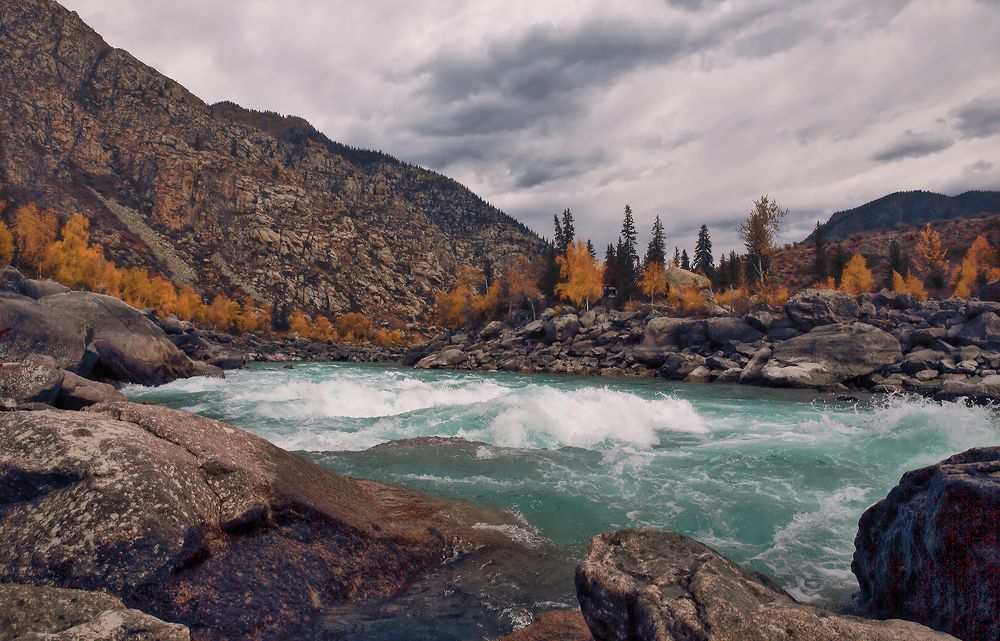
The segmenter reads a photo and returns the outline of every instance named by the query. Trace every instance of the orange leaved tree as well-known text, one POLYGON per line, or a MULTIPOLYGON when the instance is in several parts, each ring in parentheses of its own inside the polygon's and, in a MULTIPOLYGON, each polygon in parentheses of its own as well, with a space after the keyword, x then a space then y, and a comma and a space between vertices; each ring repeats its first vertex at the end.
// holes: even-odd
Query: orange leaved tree
POLYGON ((0 264, 10 264, 13 257, 15 248, 12 234, 8 226, 2 221, 0 221, 0 264))
POLYGON ((15 214, 14 234, 16 242, 18 262, 36 268, 38 275, 41 275, 42 264, 47 248, 55 241, 58 228, 58 221, 54 212, 50 210, 41 211, 33 202, 19 207, 15 214))
POLYGON ((557 294, 572 301, 577 306, 585 303, 588 310, 591 300, 598 300, 602 295, 603 275, 605 266, 599 263, 591 256, 584 241, 576 240, 567 247, 566 254, 556 259, 560 269, 561 281, 556 285, 555 290, 557 294))
POLYGON ((893 290, 898 293, 909 294, 922 301, 928 299, 928 293, 923 283, 914 275, 908 271, 905 278, 895 270, 892 273, 893 290))
POLYGON ((868 268, 865 258, 859 254, 854 254, 842 271, 840 290, 853 295, 872 291, 874 283, 872 274, 868 268))
POLYGON ((978 287, 1000 276, 1000 271, 996 267, 996 257, 988 241, 984 236, 980 235, 974 241, 967 252, 955 275, 954 282, 954 295, 967 298, 971 296, 978 287))
POLYGON ((939 288, 944 287, 946 277, 951 268, 948 261, 946 252, 943 248, 939 233, 931 228, 929 222, 921 232, 919 240, 915 248, 916 264, 919 274, 930 288, 939 288))
POLYGON ((640 290, 646 295, 650 297, 651 304, 656 296, 661 296, 667 293, 668 289, 668 285, 666 277, 666 271, 661 261, 650 261, 644 269, 639 284, 640 290))

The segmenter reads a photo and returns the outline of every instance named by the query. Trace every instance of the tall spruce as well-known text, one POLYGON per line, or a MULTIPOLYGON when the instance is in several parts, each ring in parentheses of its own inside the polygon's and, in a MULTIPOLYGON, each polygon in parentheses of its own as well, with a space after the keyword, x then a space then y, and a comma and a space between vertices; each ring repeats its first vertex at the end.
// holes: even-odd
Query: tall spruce
POLYGON ((574 218, 571 210, 568 208, 564 210, 562 217, 562 224, 561 226, 563 238, 563 253, 565 253, 567 247, 576 240, 575 231, 574 218))
POLYGON ((742 284, 743 268, 743 260, 735 251, 731 251, 729 255, 729 271, 728 278, 730 287, 738 287, 742 284))
POLYGON ((698 235, 694 255, 693 267, 695 271, 704 275, 710 279, 714 279, 716 269, 714 259, 712 252, 712 243, 707 225, 701 225, 698 235))
POLYGON ((834 248, 830 260, 830 272, 834 279, 836 285, 840 287, 843 271, 851 257, 849 255, 841 244, 837 244, 834 248))
POLYGON ((673 256, 672 263, 674 267, 680 267, 680 252, 679 248, 675 246, 674 254, 673 256))
POLYGON ((729 273, 728 259, 726 255, 724 254, 720 257, 713 283, 717 290, 726 290, 729 286, 729 281, 728 277, 729 273))
POLYGON ((689 257, 685 249, 681 251, 680 262, 680 268, 687 271, 691 271, 691 265, 689 257))
POLYGON ((643 262, 643 268, 652 263, 658 264, 662 266, 665 265, 666 256, 665 233, 664 228, 659 215, 656 215, 651 231, 651 237, 643 262))
POLYGON ((554 214, 553 218, 554 226, 554 237, 553 244, 558 254, 565 253, 568 244, 561 224, 558 215, 554 214))
POLYGON ((829 274, 829 265, 826 247, 826 241, 823 228, 818 220, 813 233, 814 249, 813 273, 817 280, 825 280, 829 274))
POLYGON ((597 252, 592 242, 589 238, 586 242, 586 248, 588 253, 593 259, 597 260, 597 252))
POLYGON ((910 263, 909 258, 902 250, 897 240, 892 238, 889 247, 889 260, 890 278, 891 276, 891 271, 895 271, 905 277, 910 270, 910 263))
POLYGON ((617 259, 614 245, 609 243, 607 246, 605 254, 605 262, 604 283, 605 288, 617 286, 617 259))
POLYGON ((638 279, 639 261, 637 253, 637 233, 634 222, 632 211, 629 205, 625 206, 622 228, 615 251, 618 277, 616 281, 617 293, 617 302, 622 303, 630 299, 633 293, 638 279))

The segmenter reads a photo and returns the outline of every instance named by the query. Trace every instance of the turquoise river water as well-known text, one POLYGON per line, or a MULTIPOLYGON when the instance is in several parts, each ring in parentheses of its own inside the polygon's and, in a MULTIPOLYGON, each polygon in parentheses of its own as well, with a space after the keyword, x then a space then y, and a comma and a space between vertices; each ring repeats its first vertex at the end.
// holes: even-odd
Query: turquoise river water
POLYGON ((344 474, 374 478, 429 493, 499 506, 519 515, 524 525, 510 534, 527 539, 542 537, 579 558, 590 536, 615 528, 646 527, 676 530, 710 545, 731 558, 770 575, 801 601, 836 607, 847 603, 857 585, 849 569, 858 518, 867 507, 884 496, 904 472, 968 448, 1000 442, 1000 418, 990 409, 901 397, 849 402, 807 393, 744 387, 666 383, 661 380, 603 379, 497 373, 430 372, 379 366, 325 363, 296 365, 291 371, 276 365, 258 365, 228 374, 228 379, 189 379, 154 389, 130 387, 129 396, 229 421, 344 474), (475 442, 414 440, 428 436, 458 437, 475 442))

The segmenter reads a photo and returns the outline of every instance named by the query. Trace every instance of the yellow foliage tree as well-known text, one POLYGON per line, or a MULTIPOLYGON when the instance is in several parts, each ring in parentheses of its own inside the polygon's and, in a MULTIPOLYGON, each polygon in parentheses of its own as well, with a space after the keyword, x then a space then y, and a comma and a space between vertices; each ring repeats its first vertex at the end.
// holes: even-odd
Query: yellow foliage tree
POLYGON ((18 208, 15 214, 14 232, 19 260, 29 266, 36 267, 40 276, 42 264, 47 248, 55 241, 58 228, 58 221, 54 213, 50 210, 41 211, 33 202, 18 208))
POLYGON ((659 260, 654 261, 650 261, 643 271, 639 284, 640 290, 646 295, 650 297, 650 302, 652 302, 656 296, 661 296, 667 293, 668 289, 668 285, 666 277, 666 271, 663 265, 659 260))
POLYGON ((439 323, 449 328, 454 329, 471 324, 474 319, 481 285, 484 279, 482 271, 474 267, 461 265, 457 271, 457 281, 455 286, 451 291, 437 296, 436 305, 436 315, 439 323))
POLYGON ((916 265, 925 284, 933 288, 943 287, 945 278, 950 269, 950 265, 948 261, 946 252, 943 248, 939 233, 933 230, 928 222, 920 234, 920 238, 915 248, 916 265))
POLYGON ((533 318, 535 314, 534 301, 542 295, 537 284, 541 270, 541 264, 538 260, 530 261, 525 255, 518 255, 513 264, 509 264, 505 270, 504 280, 508 296, 508 313, 512 313, 513 307, 526 300, 531 306, 533 318))
POLYGON ((898 293, 909 294, 922 301, 928 299, 928 293, 923 283, 916 276, 909 272, 905 278, 897 272, 893 270, 892 274, 893 290, 898 293))
POLYGON ((556 285, 555 290, 558 295, 568 299, 578 306, 585 303, 588 310, 591 300, 598 300, 601 296, 605 266, 598 263, 590 254, 584 241, 576 240, 567 247, 566 254, 556 259, 560 269, 561 282, 556 285))
POLYGON ((708 301, 695 284, 689 283, 677 291, 670 290, 668 302, 684 314, 701 314, 707 312, 708 308, 708 301))
POLYGON ((996 257, 986 238, 980 234, 972 243, 955 275, 954 290, 954 295, 967 298, 972 296, 975 291, 980 286, 1000 275, 996 267, 996 257))
POLYGON ((336 319, 334 325, 336 329, 336 334, 339 340, 346 342, 363 342, 370 339, 374 333, 371 321, 365 314, 358 312, 349 312, 339 315, 336 319))
POLYGON ((874 284, 873 276, 868 268, 864 257, 859 254, 855 254, 846 265, 842 273, 840 290, 853 295, 872 291, 874 284))
POLYGON ((813 289, 822 290, 834 290, 838 287, 836 287, 835 279, 831 276, 823 280, 818 281, 811 286, 813 289))
POLYGON ((4 221, 0 221, 0 264, 10 264, 13 257, 15 248, 14 243, 13 236, 9 228, 4 221))
POLYGON ((82 214, 76 213, 63 226, 60 240, 52 243, 45 250, 42 266, 45 272, 61 283, 73 289, 85 288, 95 290, 103 285, 106 263, 100 246, 90 246, 89 222, 82 214))
POLYGON ((199 316, 203 305, 202 299, 190 285, 185 285, 181 289, 176 298, 173 311, 179 319, 189 321, 194 319, 199 316))

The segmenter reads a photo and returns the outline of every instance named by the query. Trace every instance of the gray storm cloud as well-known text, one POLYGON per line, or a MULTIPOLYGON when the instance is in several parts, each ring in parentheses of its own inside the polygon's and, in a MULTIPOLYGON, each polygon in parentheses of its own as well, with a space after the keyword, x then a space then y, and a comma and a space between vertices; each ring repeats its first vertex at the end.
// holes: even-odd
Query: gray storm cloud
POLYGON ((784 239, 801 240, 817 219, 901 189, 959 190, 1000 186, 1000 98, 1000 6, 982 1, 833 0, 815 1, 636 0, 632 2, 504 0, 385 0, 365 4, 336 0, 176 0, 168 4, 134 0, 64 0, 114 45, 123 47, 211 102, 229 98, 248 107, 302 115, 336 141, 383 150, 450 175, 547 236, 552 214, 572 207, 579 232, 602 247, 616 237, 624 204, 630 203, 644 232, 658 213, 666 223, 670 246, 692 247, 699 224, 709 224, 719 251, 737 248, 735 225, 754 199, 766 192, 791 209, 784 239))

